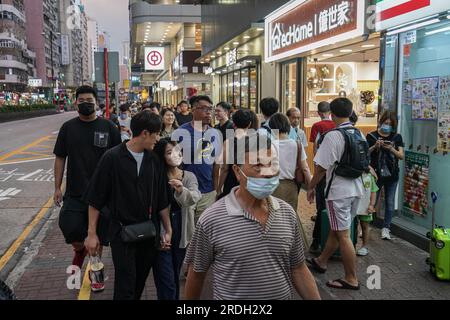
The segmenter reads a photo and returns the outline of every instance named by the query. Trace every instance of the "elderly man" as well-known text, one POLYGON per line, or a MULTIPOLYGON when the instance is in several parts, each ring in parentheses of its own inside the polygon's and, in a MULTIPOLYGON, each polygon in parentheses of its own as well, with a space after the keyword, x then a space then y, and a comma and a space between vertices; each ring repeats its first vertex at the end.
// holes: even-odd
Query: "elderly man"
POLYGON ((292 128, 289 135, 289 138, 293 140, 301 142, 301 143, 304 148, 308 147, 308 144, 305 132, 300 128, 301 117, 301 113, 299 109, 294 107, 287 110, 286 116, 288 117, 290 123, 292 128))
POLYGON ((189 267, 185 295, 188 300, 199 299, 208 269, 212 266, 213 278, 213 297, 217 300, 241 300, 245 299, 258 300, 274 299, 278 300, 293 299, 294 287, 303 299, 321 299, 315 281, 305 264, 304 248, 298 216, 288 204, 281 200, 271 196, 279 183, 279 168, 275 149, 268 135, 255 134, 238 140, 238 149, 243 152, 235 152, 235 159, 240 157, 233 166, 233 170, 240 184, 228 195, 217 202, 203 213, 198 222, 195 233, 189 247, 185 262, 189 267))

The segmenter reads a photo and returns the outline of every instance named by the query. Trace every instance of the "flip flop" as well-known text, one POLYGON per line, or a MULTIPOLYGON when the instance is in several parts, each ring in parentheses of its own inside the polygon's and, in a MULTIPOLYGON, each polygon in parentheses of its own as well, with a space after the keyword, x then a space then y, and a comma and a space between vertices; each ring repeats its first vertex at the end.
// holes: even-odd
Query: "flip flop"
POLYGON ((360 288, 359 284, 356 286, 351 285, 344 280, 342 279, 335 279, 337 280, 330 281, 326 283, 327 286, 331 288, 340 289, 355 290, 359 290, 360 288), (333 283, 333 282, 337 282, 337 283, 341 284, 341 286, 334 284, 333 283))
POLYGON ((322 268, 316 261, 315 258, 311 258, 306 260, 311 266, 314 270, 322 274, 326 272, 327 270, 326 268, 322 268))

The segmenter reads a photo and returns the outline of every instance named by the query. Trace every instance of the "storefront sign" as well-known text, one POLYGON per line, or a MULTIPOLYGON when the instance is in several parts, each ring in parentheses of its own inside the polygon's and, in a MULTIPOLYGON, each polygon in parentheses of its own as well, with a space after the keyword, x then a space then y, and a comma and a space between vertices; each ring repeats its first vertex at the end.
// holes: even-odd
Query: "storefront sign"
POLYGON ((290 3, 280 9, 267 17, 265 22, 266 26, 266 62, 270 62, 312 50, 322 46, 356 37, 362 35, 364 31, 364 14, 365 4, 364 0, 298 0, 290 3))
POLYGON ((376 7, 376 12, 377 16, 376 21, 376 30, 379 31, 398 26, 407 23, 416 21, 419 19, 450 9, 449 1, 441 0, 377 0, 376 7))
POLYGON ((29 79, 28 82, 28 86, 31 87, 42 87, 42 79, 29 79))
POLYGON ((61 40, 61 64, 64 65, 69 65, 71 62, 70 55, 70 51, 69 36, 65 34, 61 34, 60 38, 61 40))
POLYGON ((410 152, 406 150, 405 157, 405 170, 404 193, 404 202, 403 204, 404 208, 416 214, 424 216, 428 214, 428 198, 429 176, 429 162, 430 160, 429 155, 410 152))
POLYGON ((156 47, 146 47, 145 50, 145 70, 156 71, 165 69, 164 48, 156 47))

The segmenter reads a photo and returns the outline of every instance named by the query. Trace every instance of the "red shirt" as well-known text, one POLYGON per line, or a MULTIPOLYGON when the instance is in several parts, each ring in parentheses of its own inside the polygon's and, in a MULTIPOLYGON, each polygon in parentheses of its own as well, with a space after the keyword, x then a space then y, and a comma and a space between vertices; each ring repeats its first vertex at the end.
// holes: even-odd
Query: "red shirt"
POLYGON ((316 140, 319 133, 322 137, 322 135, 327 132, 335 128, 336 127, 334 122, 330 120, 322 120, 322 121, 315 123, 312 127, 311 131, 310 142, 314 143, 316 140))

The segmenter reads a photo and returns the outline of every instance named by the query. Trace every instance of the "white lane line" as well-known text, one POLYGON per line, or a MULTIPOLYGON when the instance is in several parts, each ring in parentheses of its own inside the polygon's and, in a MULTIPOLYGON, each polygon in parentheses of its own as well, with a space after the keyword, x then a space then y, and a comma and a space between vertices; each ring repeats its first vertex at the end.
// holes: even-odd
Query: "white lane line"
POLYGON ((31 180, 26 180, 33 176, 45 170, 43 169, 39 169, 35 171, 22 177, 16 180, 19 181, 33 181, 31 180))
POLYGON ((4 165, 20 164, 24 163, 28 163, 40 161, 53 160, 56 158, 54 157, 51 157, 47 158, 37 159, 21 161, 14 162, 10 162, 0 163, 0 167, 4 165))

